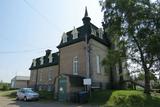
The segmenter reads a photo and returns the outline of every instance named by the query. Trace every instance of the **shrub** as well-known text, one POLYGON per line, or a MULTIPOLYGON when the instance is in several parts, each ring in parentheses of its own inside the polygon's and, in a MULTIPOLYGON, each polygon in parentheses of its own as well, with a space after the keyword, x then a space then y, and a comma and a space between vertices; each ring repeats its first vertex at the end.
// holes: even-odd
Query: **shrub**
POLYGON ((106 107, 144 107, 145 96, 142 92, 136 91, 114 91, 111 96, 110 98, 104 106, 104 107, 108 106, 106 107))
POLYGON ((5 91, 9 90, 9 86, 6 84, 5 83, 2 87, 2 90, 5 91))
POLYGON ((41 99, 49 100, 53 100, 54 98, 54 93, 53 92, 43 91, 38 91, 39 94, 41 99))

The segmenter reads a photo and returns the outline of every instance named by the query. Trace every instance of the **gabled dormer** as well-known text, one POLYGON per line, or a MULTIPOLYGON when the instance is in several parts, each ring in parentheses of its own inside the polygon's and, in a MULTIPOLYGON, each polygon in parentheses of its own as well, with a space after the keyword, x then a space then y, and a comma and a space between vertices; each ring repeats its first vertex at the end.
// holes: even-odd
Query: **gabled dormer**
POLYGON ((47 67, 55 65, 58 65, 59 63, 59 53, 58 52, 54 53, 51 53, 51 50, 47 49, 49 50, 46 50, 46 52, 45 56, 40 57, 35 59, 33 59, 32 66, 31 64, 30 70, 32 70, 40 68, 47 67))

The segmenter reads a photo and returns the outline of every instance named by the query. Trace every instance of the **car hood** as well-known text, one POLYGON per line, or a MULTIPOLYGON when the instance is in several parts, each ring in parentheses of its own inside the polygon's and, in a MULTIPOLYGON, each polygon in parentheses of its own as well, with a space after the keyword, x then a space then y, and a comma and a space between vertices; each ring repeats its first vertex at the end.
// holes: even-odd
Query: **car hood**
POLYGON ((35 96, 39 95, 38 96, 40 95, 37 93, 25 93, 28 95, 33 95, 31 96, 37 95, 35 96))

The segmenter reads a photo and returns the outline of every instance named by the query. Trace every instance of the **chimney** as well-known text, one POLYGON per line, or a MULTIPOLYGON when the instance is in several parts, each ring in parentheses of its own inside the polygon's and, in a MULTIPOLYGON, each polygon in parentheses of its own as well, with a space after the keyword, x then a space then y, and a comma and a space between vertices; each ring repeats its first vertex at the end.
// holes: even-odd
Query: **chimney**
POLYGON ((46 56, 49 56, 51 52, 50 48, 49 50, 48 48, 46 51, 46 56))

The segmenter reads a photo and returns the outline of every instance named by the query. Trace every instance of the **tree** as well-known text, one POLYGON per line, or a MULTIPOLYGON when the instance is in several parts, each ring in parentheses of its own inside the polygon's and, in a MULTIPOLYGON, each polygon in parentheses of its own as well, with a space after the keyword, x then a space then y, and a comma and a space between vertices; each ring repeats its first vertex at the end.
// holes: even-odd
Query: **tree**
POLYGON ((159 70, 158 65, 159 67, 160 57, 160 41, 160 9, 160 4, 158 0, 155 2, 150 2, 150 0, 104 0, 106 1, 101 1, 100 3, 104 12, 104 21, 103 23, 104 31, 110 39, 112 44, 112 47, 106 58, 106 60, 107 60, 111 61, 112 65, 113 65, 119 61, 118 59, 124 58, 131 62, 131 64, 137 64, 143 72, 144 70, 145 78, 145 88, 144 92, 149 94, 150 92, 150 72, 155 72, 159 70), (112 60, 116 57, 116 60, 112 60))

